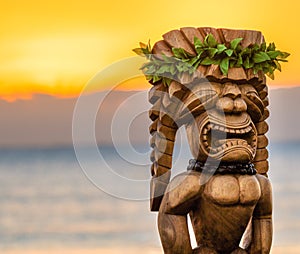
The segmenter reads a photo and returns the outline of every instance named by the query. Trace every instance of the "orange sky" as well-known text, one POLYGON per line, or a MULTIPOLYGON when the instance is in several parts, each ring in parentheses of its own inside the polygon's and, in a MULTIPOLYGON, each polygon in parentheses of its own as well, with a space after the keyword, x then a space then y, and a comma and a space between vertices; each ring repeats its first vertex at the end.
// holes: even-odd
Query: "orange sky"
MULTIPOLYGON (((124 1, 119 0, 111 1, 88 0, 84 1, 66 0, 39 1, 35 0, 12 0, 1 3, 0 18, 0 97, 12 101, 18 98, 30 98, 33 93, 43 93, 61 96, 73 96, 78 94, 87 82, 91 78, 99 71, 114 62, 134 55, 131 49, 136 47, 139 41, 146 41, 150 38, 152 42, 160 39, 162 34, 172 29, 187 26, 209 26, 261 30, 265 36, 267 42, 275 42, 279 49, 290 52, 289 63, 283 65, 283 73, 275 73, 276 80, 267 82, 272 86, 300 85, 300 79, 298 72, 300 65, 300 31, 298 24, 300 9, 300 2, 296 0, 282 2, 267 0, 237 1, 233 0, 223 1, 180 0, 166 1, 155 0, 146 2, 134 0, 124 1)), ((133 81, 122 88, 129 89, 143 89, 150 86, 141 78, 137 81, 133 81)), ((115 84, 109 84, 99 88, 106 89, 115 84)))

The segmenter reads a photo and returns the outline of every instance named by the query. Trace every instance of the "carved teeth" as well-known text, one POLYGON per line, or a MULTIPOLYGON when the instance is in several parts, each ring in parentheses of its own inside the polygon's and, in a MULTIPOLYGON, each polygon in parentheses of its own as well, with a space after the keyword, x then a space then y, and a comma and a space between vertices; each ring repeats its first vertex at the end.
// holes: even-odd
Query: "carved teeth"
POLYGON ((202 143, 206 151, 217 154, 230 148, 234 146, 242 146, 248 149, 253 153, 255 152, 256 148, 257 141, 255 129, 250 125, 246 127, 242 128, 233 128, 219 124, 208 122, 202 130, 202 143), (216 136, 212 136, 213 134, 213 130, 220 132, 223 132, 225 136, 221 138, 218 133, 216 136), (225 135, 229 133, 234 135, 225 135))
POLYGON ((241 134, 245 134, 247 132, 246 129, 241 129, 240 132, 241 134))
POLYGON ((206 134, 207 134, 207 132, 211 130, 211 129, 216 130, 233 134, 243 134, 247 133, 251 131, 254 133, 254 131, 250 125, 244 128, 240 128, 240 129, 226 127, 216 124, 212 123, 208 123, 204 128, 203 133, 206 134))
POLYGON ((251 128, 253 127, 249 126, 245 129, 247 134, 249 132, 253 129, 251 128))

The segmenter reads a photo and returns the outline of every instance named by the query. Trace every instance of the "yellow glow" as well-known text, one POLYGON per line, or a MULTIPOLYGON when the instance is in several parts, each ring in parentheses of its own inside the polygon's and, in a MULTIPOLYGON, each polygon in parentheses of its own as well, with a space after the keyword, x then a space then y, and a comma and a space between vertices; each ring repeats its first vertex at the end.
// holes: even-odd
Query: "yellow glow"
MULTIPOLYGON (((283 73, 275 72, 276 80, 267 82, 272 86, 300 85, 300 79, 298 73, 300 66, 300 30, 297 22, 300 11, 300 2, 296 0, 285 2, 266 0, 239 1, 235 0, 221 1, 203 1, 195 0, 181 1, 177 0, 169 1, 155 0, 148 2, 134 0, 124 1, 105 1, 89 0, 83 1, 63 0, 43 1, 31 0, 25 1, 18 0, 14 1, 4 1, 1 5, 0 22, 0 97, 11 101, 17 98, 30 98, 32 93, 45 93, 57 96, 77 96, 85 85, 96 73, 112 63, 135 54, 130 50, 137 46, 139 41, 146 41, 150 38, 152 42, 159 40, 162 34, 172 29, 187 26, 206 26, 261 30, 265 36, 267 42, 275 42, 279 49, 290 52, 289 63, 283 64, 283 73)), ((150 87, 146 82, 132 82, 122 84, 122 89, 141 89, 150 87)), ((106 84, 104 89, 115 84, 106 84)))

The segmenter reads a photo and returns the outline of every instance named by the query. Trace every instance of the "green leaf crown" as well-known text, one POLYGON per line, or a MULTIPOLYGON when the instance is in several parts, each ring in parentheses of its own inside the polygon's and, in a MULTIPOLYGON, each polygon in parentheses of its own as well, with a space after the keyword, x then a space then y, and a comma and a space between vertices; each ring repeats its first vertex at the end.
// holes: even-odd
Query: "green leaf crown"
POLYGON ((184 50, 183 48, 171 48, 174 56, 170 57, 163 55, 159 57, 154 57, 149 41, 148 44, 140 43, 140 47, 132 50, 137 54, 145 57, 149 60, 141 68, 148 81, 155 83, 161 80, 165 85, 169 85, 172 80, 179 78, 185 73, 192 75, 200 65, 208 66, 213 64, 218 65, 223 75, 227 76, 229 68, 237 67, 236 68, 242 67, 246 70, 252 68, 255 75, 259 71, 261 71, 272 79, 274 79, 274 71, 277 70, 281 71, 281 66, 279 62, 287 62, 286 58, 291 54, 277 50, 275 44, 271 43, 267 46, 265 42, 260 45, 254 44, 244 48, 240 44, 243 38, 238 38, 234 39, 227 45, 223 44, 219 44, 212 34, 208 34, 202 42, 198 37, 194 37, 194 45, 197 55, 192 55, 184 50))

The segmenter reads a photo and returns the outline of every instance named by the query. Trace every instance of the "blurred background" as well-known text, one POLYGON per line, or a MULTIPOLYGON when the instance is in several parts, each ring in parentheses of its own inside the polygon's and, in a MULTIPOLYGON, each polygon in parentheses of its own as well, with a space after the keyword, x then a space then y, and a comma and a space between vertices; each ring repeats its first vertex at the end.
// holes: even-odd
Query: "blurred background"
MULTIPOLYGON (((300 122, 299 118, 300 78, 298 74, 300 65, 300 31, 297 23, 300 3, 295 0, 279 3, 269 0, 261 2, 257 0, 247 1, 158 1, 144 2, 131 0, 115 2, 90 0, 84 1, 54 0, 50 2, 13 0, 2 3, 0 13, 0 201, 0 253, 83 253, 141 253, 162 253, 156 227, 156 213, 150 213, 148 197, 150 172, 149 167, 148 125, 147 110, 150 106, 147 101, 147 90, 151 87, 137 70, 130 72, 138 66, 115 64, 135 55, 130 49, 137 47, 139 42, 156 41, 167 31, 187 26, 200 27, 204 26, 260 30, 268 43, 274 41, 278 49, 291 53, 288 63, 283 64, 283 72, 275 72, 275 80, 268 80, 271 116, 268 121, 270 128, 268 135, 270 141, 269 150, 270 171, 269 176, 273 184, 274 198, 274 232, 273 253, 300 253, 300 205, 298 198, 300 191, 300 174, 298 168, 300 149, 300 122), (95 154, 89 143, 82 140, 82 150, 74 152, 72 136, 72 119, 78 98, 84 98, 88 101, 101 102, 95 109, 94 133, 102 159, 95 154), (134 180, 127 185, 118 183, 121 178, 134 180), (113 168, 115 175, 110 178, 104 173, 113 168), (112 123, 119 132, 112 133, 112 123)), ((185 132, 180 131, 175 154, 174 174, 184 171, 191 156, 185 140, 185 132)))

